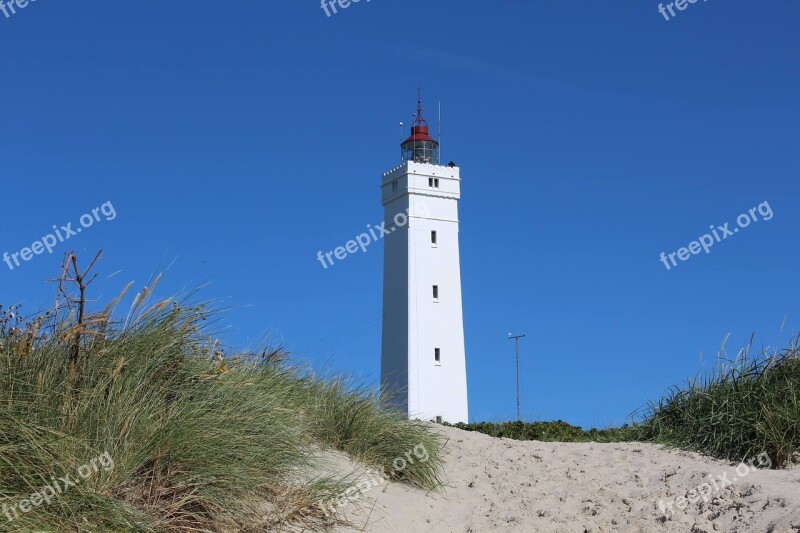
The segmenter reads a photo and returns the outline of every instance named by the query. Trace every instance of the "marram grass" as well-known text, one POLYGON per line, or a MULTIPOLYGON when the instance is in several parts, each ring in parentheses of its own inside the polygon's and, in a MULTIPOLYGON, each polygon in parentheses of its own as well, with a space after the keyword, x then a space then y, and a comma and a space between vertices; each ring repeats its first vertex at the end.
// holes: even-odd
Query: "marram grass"
POLYGON ((733 461, 742 461, 766 453, 776 467, 783 467, 798 459, 800 452, 800 352, 796 339, 783 351, 773 354, 763 353, 751 358, 744 349, 733 363, 718 367, 710 376, 682 387, 675 387, 662 398, 649 404, 642 423, 636 426, 636 438, 679 447, 733 461))
POLYGON ((317 503, 339 497, 351 484, 350 480, 315 476, 315 450, 327 448, 339 449, 365 464, 390 469, 393 460, 422 443, 431 459, 414 463, 395 476, 398 480, 431 490, 439 486, 442 466, 442 439, 428 427, 380 409, 372 393, 342 380, 315 380, 279 360, 275 355, 216 358, 204 332, 206 313, 202 307, 187 307, 164 301, 143 312, 140 302, 125 321, 116 324, 107 314, 95 315, 79 328, 68 318, 51 314, 24 324, 7 310, 0 314, 0 506, 0 531, 95 532, 198 532, 271 531, 290 521, 311 528, 325 528, 335 520, 325 516, 317 503), (31 498, 56 478, 69 474, 81 480, 48 502, 30 505, 31 498), (84 479, 75 473, 105 452, 113 461, 113 468, 99 468, 84 479), (67 364, 78 330, 81 334, 78 365, 73 369, 67 364), (19 505, 28 499, 27 513, 19 505))

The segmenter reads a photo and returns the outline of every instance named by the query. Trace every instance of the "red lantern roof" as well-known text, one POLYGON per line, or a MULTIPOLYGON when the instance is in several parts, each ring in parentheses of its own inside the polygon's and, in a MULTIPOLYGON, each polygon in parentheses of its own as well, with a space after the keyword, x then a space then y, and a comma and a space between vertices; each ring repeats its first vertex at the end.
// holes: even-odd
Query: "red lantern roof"
POLYGON ((412 127, 412 134, 403 142, 405 143, 417 141, 430 141, 437 142, 429 136, 429 129, 427 125, 416 125, 412 127))

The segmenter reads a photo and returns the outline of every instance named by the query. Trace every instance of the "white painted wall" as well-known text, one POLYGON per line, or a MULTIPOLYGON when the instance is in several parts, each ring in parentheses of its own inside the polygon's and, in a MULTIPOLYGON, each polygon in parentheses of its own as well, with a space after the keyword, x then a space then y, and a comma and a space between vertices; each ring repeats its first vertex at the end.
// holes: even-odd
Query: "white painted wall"
POLYGON ((408 161, 383 175, 382 187, 386 227, 391 233, 385 236, 382 359, 382 386, 394 396, 396 406, 409 413, 409 417, 429 420, 441 416, 443 420, 451 423, 468 421, 468 411, 459 250, 458 201, 460 197, 460 168, 418 163, 408 161), (396 226, 394 221, 397 214, 410 213, 407 224, 396 226), (441 364, 435 364, 434 348, 441 349, 441 364), (438 178, 439 188, 429 187, 429 178, 438 178), (439 287, 438 303, 433 300, 433 284, 439 287), (437 246, 431 244, 431 231, 437 231, 437 246))

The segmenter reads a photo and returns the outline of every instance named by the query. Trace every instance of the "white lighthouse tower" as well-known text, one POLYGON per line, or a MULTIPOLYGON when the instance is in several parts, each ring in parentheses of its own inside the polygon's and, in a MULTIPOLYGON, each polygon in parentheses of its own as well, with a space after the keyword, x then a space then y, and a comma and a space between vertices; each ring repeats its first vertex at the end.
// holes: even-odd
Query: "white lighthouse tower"
POLYGON ((458 202, 460 198, 460 170, 453 164, 442 166, 439 160, 439 143, 430 137, 428 126, 422 116, 420 101, 410 137, 402 143, 402 164, 385 173, 382 180, 382 202, 385 209, 385 240, 381 382, 389 402, 413 418, 454 423, 468 421, 468 406, 460 270, 458 202))

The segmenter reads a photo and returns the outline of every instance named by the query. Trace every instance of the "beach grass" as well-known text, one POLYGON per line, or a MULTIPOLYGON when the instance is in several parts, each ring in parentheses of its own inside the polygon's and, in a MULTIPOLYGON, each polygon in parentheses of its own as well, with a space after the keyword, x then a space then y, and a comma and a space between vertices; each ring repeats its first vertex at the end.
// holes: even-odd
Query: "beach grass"
POLYGON ((124 319, 115 320, 110 309, 77 321, 71 309, 20 318, 18 308, 0 309, 0 505, 0 531, 128 532, 266 531, 289 522, 323 529, 338 520, 326 515, 318 504, 337 500, 353 481, 319 475, 318 451, 336 448, 363 464, 384 469, 394 480, 431 490, 441 485, 443 440, 430 426, 382 409, 372 391, 342 377, 319 379, 288 363, 282 350, 224 356, 207 332, 210 314, 204 306, 192 306, 169 299, 146 306, 140 293, 124 319), (415 447, 424 447, 426 459, 411 462, 398 469, 391 466, 415 447))
POLYGON ((742 350, 733 362, 719 364, 710 375, 690 382, 682 387, 674 387, 660 399, 648 404, 641 423, 636 425, 636 438, 682 448, 733 461, 743 461, 766 452, 777 469, 791 464, 800 450, 800 352, 796 339, 787 348, 776 353, 763 352, 751 357, 746 349, 742 350))

